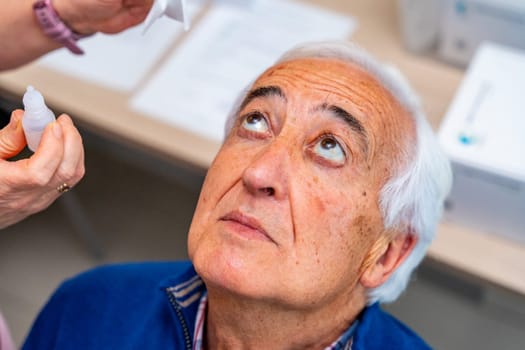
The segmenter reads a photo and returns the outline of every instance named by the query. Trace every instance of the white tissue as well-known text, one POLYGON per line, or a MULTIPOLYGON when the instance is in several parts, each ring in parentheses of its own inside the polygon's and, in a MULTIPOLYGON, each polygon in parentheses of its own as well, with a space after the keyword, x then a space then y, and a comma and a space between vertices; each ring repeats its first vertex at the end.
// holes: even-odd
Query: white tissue
POLYGON ((164 15, 182 23, 183 23, 185 30, 188 30, 190 26, 189 20, 189 16, 186 15, 186 0, 155 0, 145 20, 144 34, 152 24, 158 19, 164 15))

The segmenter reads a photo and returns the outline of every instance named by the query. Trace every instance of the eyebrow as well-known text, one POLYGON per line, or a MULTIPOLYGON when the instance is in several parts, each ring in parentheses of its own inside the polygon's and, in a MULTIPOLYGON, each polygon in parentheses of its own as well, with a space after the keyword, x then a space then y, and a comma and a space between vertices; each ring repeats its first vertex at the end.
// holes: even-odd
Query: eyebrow
POLYGON ((364 145, 364 149, 365 153, 368 153, 368 135, 363 125, 359 120, 344 109, 338 106, 334 105, 329 105, 324 103, 321 105, 314 109, 320 111, 328 111, 337 118, 343 120, 354 132, 358 134, 362 141, 364 145))
POLYGON ((281 98, 286 101, 286 97, 284 93, 280 87, 276 86, 264 86, 255 89, 255 90, 250 91, 244 99, 239 108, 241 110, 248 104, 253 100, 257 98, 266 97, 276 96, 281 98))
MULTIPOLYGON (((320 111, 327 111, 337 118, 342 120, 355 132, 360 136, 363 146, 364 154, 368 154, 368 136, 365 128, 359 120, 344 109, 335 105, 329 105, 324 103, 313 110, 320 111)), ((276 96, 281 98, 285 101, 287 101, 286 96, 281 88, 277 86, 261 86, 249 92, 244 99, 239 108, 239 112, 241 110, 253 100, 258 98, 276 96)))

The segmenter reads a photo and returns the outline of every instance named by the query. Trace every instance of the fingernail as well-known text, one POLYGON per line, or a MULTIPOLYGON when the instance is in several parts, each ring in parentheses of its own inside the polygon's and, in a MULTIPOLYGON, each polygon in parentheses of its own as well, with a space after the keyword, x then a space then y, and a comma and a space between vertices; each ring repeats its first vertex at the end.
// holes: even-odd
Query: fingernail
POLYGON ((60 123, 64 123, 69 121, 72 119, 66 114, 61 114, 57 119, 60 123))
POLYGON ((53 132, 55 136, 55 137, 60 139, 62 136, 62 129, 58 122, 53 122, 53 132))

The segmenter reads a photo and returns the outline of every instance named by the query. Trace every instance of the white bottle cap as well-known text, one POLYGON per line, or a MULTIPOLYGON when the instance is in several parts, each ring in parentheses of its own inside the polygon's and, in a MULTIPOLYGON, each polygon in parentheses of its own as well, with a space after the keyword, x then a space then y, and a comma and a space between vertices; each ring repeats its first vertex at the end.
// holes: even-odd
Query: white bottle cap
POLYGON ((35 151, 39 145, 41 137, 46 125, 54 121, 55 117, 53 113, 46 105, 42 94, 31 86, 28 86, 23 98, 24 110, 24 115, 22 119, 22 124, 29 149, 35 151))
POLYGON ((29 113, 34 114, 32 113, 37 113, 47 108, 45 104, 44 99, 41 93, 34 89, 30 84, 27 88, 26 92, 23 97, 24 110, 29 113))

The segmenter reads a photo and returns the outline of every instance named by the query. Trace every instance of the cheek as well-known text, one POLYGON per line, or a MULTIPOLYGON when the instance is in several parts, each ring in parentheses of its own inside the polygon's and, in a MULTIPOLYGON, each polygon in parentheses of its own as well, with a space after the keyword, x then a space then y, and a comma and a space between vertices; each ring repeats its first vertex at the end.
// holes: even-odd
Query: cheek
POLYGON ((294 220, 296 228, 297 242, 303 242, 305 248, 321 262, 336 254, 342 254, 348 257, 353 261, 362 260, 368 248, 369 244, 377 234, 378 229, 376 217, 377 208, 371 201, 370 190, 340 183, 336 186, 332 185, 331 179, 324 182, 318 177, 314 176, 306 180, 301 187, 303 191, 295 191, 296 195, 292 204, 294 220))
POLYGON ((343 237, 344 227, 348 226, 345 222, 349 221, 349 217, 353 210, 348 199, 343 192, 332 186, 325 186, 319 178, 315 176, 306 180, 292 192, 291 201, 292 212, 296 229, 297 238, 313 242, 317 252, 321 245, 333 239, 341 240, 343 237))
POLYGON ((309 177, 305 176, 303 177, 299 177, 302 181, 296 186, 297 190, 293 192, 297 194, 290 199, 296 203, 292 203, 292 206, 296 205, 296 206, 301 208, 300 212, 310 219, 322 217, 326 214, 329 209, 334 208, 333 204, 341 194, 334 195, 333 189, 327 189, 318 176, 313 176, 309 177))
POLYGON ((376 228, 375 229, 369 217, 366 214, 361 212, 353 221, 350 226, 348 231, 352 236, 351 244, 353 248, 353 251, 363 252, 367 252, 371 242, 374 240, 376 228))
POLYGON ((199 200, 199 204, 205 207, 209 206, 213 207, 235 183, 241 179, 242 173, 244 168, 243 159, 238 152, 230 152, 226 149, 220 152, 215 159, 209 169, 204 182, 199 200))
POLYGON ((189 239, 192 242, 198 241, 206 230, 208 225, 213 218, 214 210, 220 201, 229 190, 240 180, 242 173, 242 169, 241 158, 235 155, 229 155, 229 153, 221 151, 216 158, 210 167, 206 176, 194 214, 190 228, 189 239))

